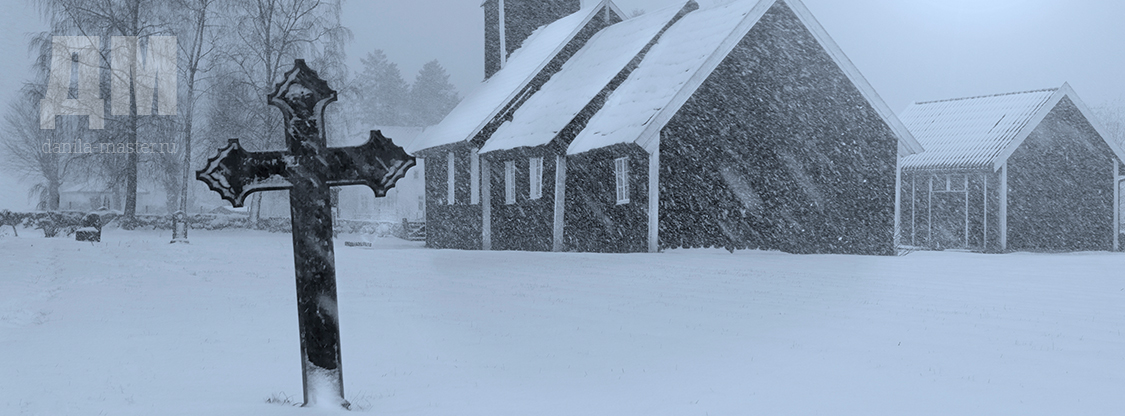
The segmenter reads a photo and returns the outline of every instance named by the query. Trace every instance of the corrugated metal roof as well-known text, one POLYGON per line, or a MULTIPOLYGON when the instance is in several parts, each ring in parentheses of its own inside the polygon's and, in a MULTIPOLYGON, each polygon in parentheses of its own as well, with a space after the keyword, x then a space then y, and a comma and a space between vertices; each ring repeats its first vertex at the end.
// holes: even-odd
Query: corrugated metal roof
POLYGON ((639 16, 613 25, 600 31, 531 97, 515 112, 512 121, 502 124, 481 149, 481 153, 547 144, 628 65, 668 22, 672 20, 682 8, 682 4, 639 16))
POLYGON ((522 46, 510 55, 504 67, 466 96, 440 123, 425 130, 417 139, 415 151, 470 140, 525 86, 558 54, 597 13, 607 7, 607 1, 599 3, 539 28, 523 42, 522 46))
POLYGON ((978 169, 991 168, 1004 151, 1016 140, 1021 140, 1020 133, 1041 112, 1059 89, 1055 88, 1004 94, 915 103, 907 108, 899 117, 926 150, 921 153, 905 157, 901 166, 905 169, 978 169))

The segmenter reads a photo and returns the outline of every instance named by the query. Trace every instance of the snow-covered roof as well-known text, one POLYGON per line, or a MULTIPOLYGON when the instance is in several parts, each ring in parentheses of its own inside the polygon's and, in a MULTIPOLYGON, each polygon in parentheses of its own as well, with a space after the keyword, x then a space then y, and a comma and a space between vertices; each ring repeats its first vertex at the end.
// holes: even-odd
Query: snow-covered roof
MULTIPOLYGON (((903 169, 999 169, 1013 153, 1064 97, 1070 99, 1103 139, 1107 137, 1087 108, 1067 83, 1059 88, 915 103, 902 112, 900 118, 927 151, 903 158, 902 165, 903 169)), ((1120 147, 1110 139, 1105 141, 1120 158, 1125 156, 1120 147)))
POLYGON ((681 4, 624 21, 604 29, 591 38, 562 68, 513 114, 512 120, 501 125, 480 150, 481 153, 548 144, 565 127, 634 59, 683 8, 681 4))
POLYGON ((415 150, 418 143, 418 137, 427 129, 423 127, 405 126, 365 126, 361 130, 349 135, 340 146, 357 146, 362 144, 370 138, 370 131, 380 131, 384 137, 389 138, 396 145, 404 148, 407 153, 411 153, 415 150))
POLYGON ((392 140, 394 144, 404 148, 408 153, 412 153, 417 142, 417 137, 427 128, 412 126, 376 125, 356 119, 349 119, 335 129, 329 131, 329 146, 355 146, 363 144, 370 138, 370 132, 374 130, 381 131, 384 136, 392 140))
POLYGON ((731 2, 692 12, 672 26, 648 53, 640 65, 620 87, 611 94, 602 110, 597 113, 569 146, 567 153, 572 155, 603 147, 632 142, 653 153, 659 146, 659 132, 716 68, 774 4, 782 1, 791 9, 899 139, 899 155, 906 155, 921 152, 922 148, 827 33, 799 0, 748 0, 731 2))
MULTIPOLYGON (((378 130, 386 137, 392 140, 395 144, 404 148, 408 153, 415 148, 418 138, 425 129, 424 127, 401 126, 373 126, 367 130, 378 130)), ((361 144, 369 138, 369 135, 363 135, 361 140, 356 145, 361 144)))
POLYGON ((421 150, 470 140, 510 102, 598 13, 607 7, 608 0, 604 0, 592 6, 584 7, 579 11, 537 29, 523 42, 521 47, 511 54, 503 67, 469 94, 438 124, 427 129, 418 138, 413 150, 421 150))

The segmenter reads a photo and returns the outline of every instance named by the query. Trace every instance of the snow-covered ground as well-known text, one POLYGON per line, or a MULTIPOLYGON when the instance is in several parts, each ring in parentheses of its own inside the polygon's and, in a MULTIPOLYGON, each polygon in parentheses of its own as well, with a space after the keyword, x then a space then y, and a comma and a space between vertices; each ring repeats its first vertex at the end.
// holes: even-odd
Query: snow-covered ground
MULTIPOLYGON (((346 396, 361 410, 380 415, 1036 415, 1125 415, 1125 254, 1102 253, 985 255, 953 252, 917 252, 904 257, 800 256, 769 252, 682 251, 619 255, 428 250, 396 239, 375 240, 375 248, 344 247, 345 236, 336 241, 346 396)), ((103 243, 80 243, 67 238, 44 239, 37 230, 22 230, 19 237, 0 231, 0 415, 318 415, 327 412, 266 403, 268 398, 302 400, 290 236, 249 231, 192 232, 190 245, 169 245, 167 232, 106 230, 103 243)))

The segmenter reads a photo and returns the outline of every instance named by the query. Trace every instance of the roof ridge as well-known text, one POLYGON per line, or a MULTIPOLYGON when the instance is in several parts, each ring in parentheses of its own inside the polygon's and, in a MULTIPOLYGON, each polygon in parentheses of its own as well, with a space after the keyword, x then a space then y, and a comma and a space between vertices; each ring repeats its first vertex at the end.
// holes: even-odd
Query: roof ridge
POLYGON ((1058 87, 1054 88, 1050 88, 1013 92, 994 94, 965 97, 946 99, 914 102, 915 105, 939 103, 944 102, 979 99, 1012 95, 1026 94, 1052 91, 1050 92, 1059 91, 1058 87))

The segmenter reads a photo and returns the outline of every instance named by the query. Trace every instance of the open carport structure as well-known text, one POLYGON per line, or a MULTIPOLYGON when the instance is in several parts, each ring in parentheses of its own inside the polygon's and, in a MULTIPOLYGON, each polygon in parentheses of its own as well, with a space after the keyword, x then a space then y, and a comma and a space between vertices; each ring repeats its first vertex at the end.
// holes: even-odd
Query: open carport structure
POLYGON ((1042 251, 1118 250, 1120 228, 1119 188, 1122 153, 1120 145, 1107 138, 1087 107, 1066 83, 1060 88, 916 103, 902 113, 900 118, 926 150, 902 159, 901 213, 901 243, 935 249, 962 248, 989 251, 1029 250, 1042 251))

